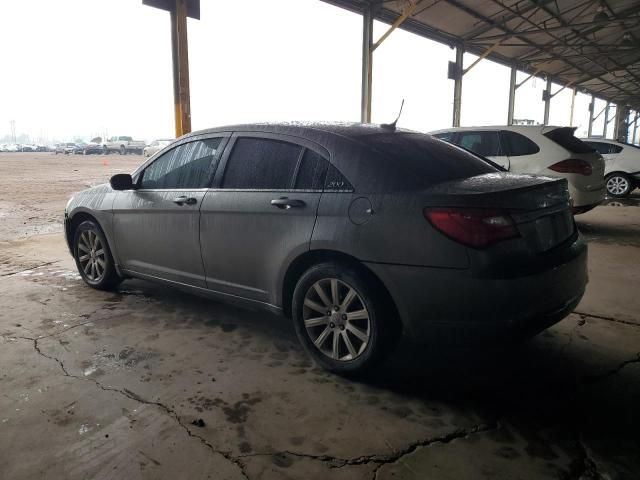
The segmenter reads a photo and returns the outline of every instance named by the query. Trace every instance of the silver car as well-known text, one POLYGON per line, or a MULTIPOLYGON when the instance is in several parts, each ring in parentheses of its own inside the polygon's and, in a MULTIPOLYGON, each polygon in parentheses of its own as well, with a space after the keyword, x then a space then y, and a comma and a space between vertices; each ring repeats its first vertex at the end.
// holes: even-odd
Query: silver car
POLYGON ((482 158, 431 136, 384 126, 353 124, 257 124, 212 129, 185 135, 130 174, 117 174, 106 184, 81 192, 71 199, 65 211, 66 238, 82 278, 91 287, 108 290, 129 276, 156 281, 214 298, 264 308, 291 317, 301 343, 317 363, 334 372, 357 373, 367 369, 386 356, 402 334, 424 342, 509 340, 533 335, 565 317, 581 299, 587 281, 586 246, 572 218, 566 179, 510 174, 482 158))

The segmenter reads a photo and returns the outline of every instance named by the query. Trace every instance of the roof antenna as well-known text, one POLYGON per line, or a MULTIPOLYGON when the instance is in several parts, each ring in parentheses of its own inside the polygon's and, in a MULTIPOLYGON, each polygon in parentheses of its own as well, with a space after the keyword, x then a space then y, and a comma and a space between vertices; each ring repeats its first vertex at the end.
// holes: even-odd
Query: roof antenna
POLYGON ((396 129, 396 125, 402 113, 402 111, 404 103, 404 99, 402 99, 400 110, 397 117, 396 118, 391 124, 381 124, 381 128, 385 129, 386 130, 395 131, 396 129))

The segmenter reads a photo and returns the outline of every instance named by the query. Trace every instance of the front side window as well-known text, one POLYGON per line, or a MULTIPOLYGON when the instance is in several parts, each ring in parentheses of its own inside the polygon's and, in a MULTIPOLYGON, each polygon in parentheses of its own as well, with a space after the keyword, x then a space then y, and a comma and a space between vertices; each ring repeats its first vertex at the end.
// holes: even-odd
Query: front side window
POLYGON ((291 189, 302 150, 301 146, 278 140, 248 137, 237 138, 227 163, 221 188, 230 189, 271 190, 286 190, 291 189))
POLYGON ((208 187, 216 166, 213 160, 217 158, 216 154, 222 138, 212 138, 182 144, 163 154, 144 170, 140 186, 143 189, 185 189, 204 188, 208 187))
POLYGON ((482 156, 491 157, 499 156, 503 155, 500 146, 498 132, 494 131, 479 131, 475 132, 460 132, 458 141, 456 143, 464 148, 482 156))

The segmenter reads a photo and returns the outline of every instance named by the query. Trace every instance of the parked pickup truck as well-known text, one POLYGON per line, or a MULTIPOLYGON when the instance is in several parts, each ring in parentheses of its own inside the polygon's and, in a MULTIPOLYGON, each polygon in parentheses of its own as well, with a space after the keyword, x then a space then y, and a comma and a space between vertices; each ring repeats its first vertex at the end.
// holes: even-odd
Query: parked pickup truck
POLYGON ((129 136, 115 136, 107 139, 103 144, 103 150, 105 154, 114 151, 118 151, 122 155, 129 153, 133 153, 142 154, 143 150, 146 146, 146 142, 134 140, 129 136))

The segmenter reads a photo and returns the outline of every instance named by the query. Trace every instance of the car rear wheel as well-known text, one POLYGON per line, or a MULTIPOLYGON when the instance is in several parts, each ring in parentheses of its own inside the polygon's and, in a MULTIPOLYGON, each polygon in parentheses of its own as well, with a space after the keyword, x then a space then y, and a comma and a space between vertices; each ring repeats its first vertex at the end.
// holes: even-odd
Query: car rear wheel
POLYGON ((107 147, 105 147, 107 146, 103 147, 103 154, 106 155, 110 152, 109 151, 107 147))
POLYGON ((299 280, 294 291, 292 309, 294 324, 298 337, 305 349, 318 364, 327 370, 343 374, 360 374, 368 370, 384 358, 394 345, 397 338, 396 331, 397 320, 384 293, 370 281, 369 277, 353 267, 336 263, 325 263, 310 268, 299 280))
POLYGON ((605 180, 607 190, 608 194, 614 197, 624 197, 628 195, 633 190, 632 186, 632 182, 629 176, 623 173, 613 173, 607 176, 605 180))
POLYGON ((121 155, 125 155, 126 154, 126 150, 124 146, 121 146, 120 149, 120 153, 121 155))
POLYGON ((116 286, 122 280, 115 269, 114 261, 104 234, 99 226, 93 220, 88 220, 81 223, 75 231, 74 238, 73 250, 77 268, 81 276, 87 285, 93 288, 103 290, 109 290, 116 286))

